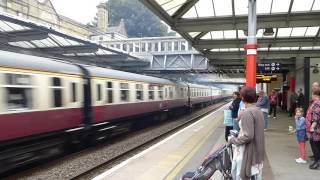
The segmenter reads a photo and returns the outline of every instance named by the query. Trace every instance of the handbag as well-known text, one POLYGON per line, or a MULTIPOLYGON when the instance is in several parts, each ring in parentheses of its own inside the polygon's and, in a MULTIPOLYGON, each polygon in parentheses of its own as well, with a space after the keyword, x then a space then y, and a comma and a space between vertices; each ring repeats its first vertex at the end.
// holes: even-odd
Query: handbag
POLYGON ((233 126, 233 124, 232 111, 230 110, 224 110, 224 125, 229 126, 233 126))

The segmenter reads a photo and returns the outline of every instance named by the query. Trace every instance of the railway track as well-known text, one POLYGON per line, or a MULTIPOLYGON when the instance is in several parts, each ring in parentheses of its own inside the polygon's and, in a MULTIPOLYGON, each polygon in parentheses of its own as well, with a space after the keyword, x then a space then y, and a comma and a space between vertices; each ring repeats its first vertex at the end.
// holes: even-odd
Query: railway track
POLYGON ((148 128, 121 136, 103 144, 95 146, 50 162, 38 167, 33 168, 24 172, 23 172, 7 178, 10 179, 15 179, 19 178, 26 179, 88 179, 92 178, 117 164, 149 147, 170 135, 194 122, 216 109, 228 103, 224 101, 197 111, 191 114, 181 117, 176 120, 167 121, 161 124, 152 126, 148 128))

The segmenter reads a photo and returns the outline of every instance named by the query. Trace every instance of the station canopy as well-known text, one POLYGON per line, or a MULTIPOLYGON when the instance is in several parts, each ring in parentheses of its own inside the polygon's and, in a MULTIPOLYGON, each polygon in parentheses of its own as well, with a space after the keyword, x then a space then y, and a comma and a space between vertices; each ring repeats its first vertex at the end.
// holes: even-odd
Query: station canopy
MULTIPOLYGON (((227 69, 234 68, 243 68, 245 56, 245 49, 248 21, 248 0, 139 0, 149 9, 174 30, 191 43, 193 47, 206 56, 212 65, 227 69)), ((258 55, 258 61, 263 62, 277 61, 285 65, 293 65, 295 62, 291 59, 309 57, 320 57, 320 28, 320 0, 256 0, 257 14, 257 27, 258 55)))
POLYGON ((148 64, 148 63, 136 57, 121 51, 103 46, 87 39, 62 32, 50 26, 47 26, 40 24, 15 16, 10 15, 6 13, 1 12, 0 17, 0 49, 23 53, 27 53, 40 56, 53 57, 68 61, 72 61, 77 63, 92 64, 100 66, 106 66, 120 69, 131 65, 140 66, 138 65, 144 66, 148 64))

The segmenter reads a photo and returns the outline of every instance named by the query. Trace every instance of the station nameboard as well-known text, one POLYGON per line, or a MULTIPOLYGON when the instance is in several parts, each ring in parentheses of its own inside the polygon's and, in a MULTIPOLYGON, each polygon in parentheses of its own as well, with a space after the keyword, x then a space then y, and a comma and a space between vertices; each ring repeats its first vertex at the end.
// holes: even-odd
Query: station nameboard
POLYGON ((281 72, 282 68, 281 64, 276 62, 272 62, 274 63, 258 63, 257 66, 257 72, 263 73, 270 72, 281 72))

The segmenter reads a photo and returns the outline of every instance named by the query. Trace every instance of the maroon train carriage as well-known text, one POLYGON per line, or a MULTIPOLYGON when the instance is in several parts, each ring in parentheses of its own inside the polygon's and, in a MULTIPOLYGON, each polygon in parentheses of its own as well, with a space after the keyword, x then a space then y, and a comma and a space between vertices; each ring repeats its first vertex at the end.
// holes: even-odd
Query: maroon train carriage
POLYGON ((203 86, 205 85, 192 84, 188 83, 188 85, 190 93, 190 106, 192 107, 200 105, 210 104, 223 98, 222 92, 221 89, 215 87, 203 86))
POLYGON ((123 128, 120 123, 125 119, 148 114, 166 114, 181 108, 185 109, 198 104, 211 103, 215 100, 221 98, 221 90, 210 87, 171 81, 164 79, 141 75, 98 67, 73 64, 53 59, 9 52, 0 51, 1 60, 0 67, 0 173, 11 166, 7 164, 23 163, 19 161, 28 162, 33 158, 35 153, 40 154, 46 154, 48 150, 64 148, 66 142, 82 142, 88 137, 96 139, 103 138, 108 132, 123 128))

